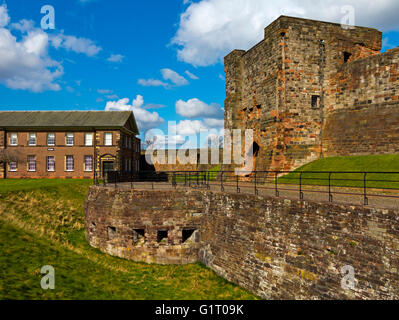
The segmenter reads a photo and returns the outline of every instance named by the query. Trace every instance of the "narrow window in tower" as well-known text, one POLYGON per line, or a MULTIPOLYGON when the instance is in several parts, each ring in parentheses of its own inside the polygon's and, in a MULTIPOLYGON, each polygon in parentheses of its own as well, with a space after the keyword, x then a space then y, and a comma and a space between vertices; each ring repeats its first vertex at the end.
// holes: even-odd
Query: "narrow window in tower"
POLYGON ((320 96, 316 95, 314 95, 312 96, 311 107, 314 109, 318 109, 320 106, 320 96))
POLYGON ((345 63, 349 62, 350 58, 351 58, 352 54, 348 52, 344 52, 344 63, 345 63))

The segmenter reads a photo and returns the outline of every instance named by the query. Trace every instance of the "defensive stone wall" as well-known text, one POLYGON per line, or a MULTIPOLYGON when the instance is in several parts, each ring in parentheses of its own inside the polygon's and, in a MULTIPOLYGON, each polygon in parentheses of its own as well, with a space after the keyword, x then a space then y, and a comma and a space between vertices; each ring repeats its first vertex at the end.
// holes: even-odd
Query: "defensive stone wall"
POLYGON ((342 66, 337 74, 333 75, 330 79, 329 88, 327 92, 327 109, 325 127, 324 151, 326 156, 347 155, 386 154, 399 152, 399 48, 388 51, 382 55, 378 55, 365 59, 361 59, 342 66))
POLYGON ((92 186, 86 204, 86 235, 90 244, 107 253, 137 261, 160 263, 187 263, 201 261, 221 276, 266 299, 399 299, 399 211, 356 206, 288 200, 242 194, 234 194, 197 190, 178 190, 158 191, 122 190, 92 186), (341 282, 345 275, 341 271, 344 266, 354 267, 355 289, 344 289, 341 282), (159 242, 158 231, 168 231, 167 238, 159 242), (137 230, 143 230, 143 237, 137 237, 137 230))
POLYGON ((398 63, 399 48, 380 55, 382 43, 382 33, 376 29, 360 27, 344 28, 338 24, 282 16, 265 28, 265 39, 248 51, 235 50, 225 57, 226 87, 225 114, 225 129, 239 129, 243 132, 247 129, 253 129, 256 149, 255 166, 256 170, 293 170, 324 155, 398 153, 398 116, 397 105, 399 101, 398 63))
POLYGON ((86 237, 91 245, 111 255, 142 262, 162 264, 184 264, 197 262, 199 245, 198 232, 203 210, 201 194, 164 191, 122 191, 109 188, 92 187, 85 204, 86 226, 86 237))

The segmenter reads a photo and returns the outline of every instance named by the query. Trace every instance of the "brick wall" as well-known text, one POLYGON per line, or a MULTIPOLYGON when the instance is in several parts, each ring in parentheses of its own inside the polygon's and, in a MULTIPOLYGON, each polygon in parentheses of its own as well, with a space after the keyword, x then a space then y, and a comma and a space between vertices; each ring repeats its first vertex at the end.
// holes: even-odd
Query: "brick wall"
MULTIPOLYGON (((18 146, 9 146, 10 136, 11 132, 7 132, 6 137, 6 149, 12 158, 17 161, 18 167, 16 172, 11 172, 7 164, 6 169, 6 178, 94 178, 96 167, 99 174, 102 169, 102 158, 111 155, 115 161, 115 170, 123 169, 124 163, 124 159, 132 159, 133 172, 136 172, 136 160, 140 160, 140 152, 136 151, 134 144, 131 148, 126 148, 120 139, 124 134, 117 130, 106 130, 93 132, 93 146, 85 146, 85 135, 88 131, 73 131, 74 135, 74 146, 66 146, 66 132, 54 132, 52 131, 40 132, 31 131, 36 133, 36 146, 28 146, 28 140, 29 132, 21 131, 17 131, 18 135, 18 146), (66 156, 74 156, 74 172, 67 172, 65 166, 66 160, 66 156), (54 156, 55 160, 55 172, 47 172, 47 156, 54 156), (93 156, 93 171, 85 171, 84 160, 86 156, 93 156), (28 171, 28 156, 35 156, 36 162, 36 171, 32 172, 28 171), (113 146, 105 146, 104 135, 105 132, 113 133, 113 146), (55 146, 47 146, 47 136, 48 132, 55 133, 56 139, 55 146)), ((140 140, 132 136, 135 144, 139 144, 140 140)))
POLYGON ((369 208, 360 206, 336 205, 328 203, 304 202, 240 194, 229 194, 217 192, 194 190, 145 191, 117 190, 96 187, 92 187, 86 202, 86 235, 90 243, 105 252, 132 260, 161 263, 185 263, 199 260, 223 277, 266 299, 399 299, 399 211, 369 208), (341 268, 350 265, 355 269, 355 290, 346 290, 341 287, 341 268), (200 230, 199 243, 186 248, 181 243, 181 230, 188 227, 200 230), (145 228, 148 243, 132 246, 133 228, 145 228), (156 232, 161 229, 170 230, 169 242, 159 245, 156 241, 156 232), (110 241, 107 229, 109 225, 115 227, 116 237, 110 241))

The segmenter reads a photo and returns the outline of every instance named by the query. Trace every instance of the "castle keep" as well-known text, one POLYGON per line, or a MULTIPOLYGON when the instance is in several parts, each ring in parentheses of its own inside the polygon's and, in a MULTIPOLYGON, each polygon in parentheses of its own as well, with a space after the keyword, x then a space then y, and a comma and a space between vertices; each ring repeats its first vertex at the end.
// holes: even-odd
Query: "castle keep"
POLYGON ((265 38, 249 51, 235 50, 225 57, 226 87, 225 114, 225 129, 254 129, 254 150, 256 150, 255 169, 260 170, 291 170, 324 156, 359 155, 395 153, 399 152, 399 111, 398 107, 399 89, 399 47, 381 54, 382 40, 382 33, 377 30, 363 27, 345 28, 338 24, 282 16, 265 29, 265 38))

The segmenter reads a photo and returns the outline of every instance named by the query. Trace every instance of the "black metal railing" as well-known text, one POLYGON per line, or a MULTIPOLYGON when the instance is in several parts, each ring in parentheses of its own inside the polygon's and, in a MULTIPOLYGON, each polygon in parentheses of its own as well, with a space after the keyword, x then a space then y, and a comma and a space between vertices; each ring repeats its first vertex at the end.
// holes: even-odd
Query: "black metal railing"
POLYGON ((95 184, 112 185, 116 187, 121 183, 128 184, 134 189, 137 183, 152 183, 152 188, 156 188, 156 182, 175 188, 180 187, 213 189, 240 193, 244 190, 258 195, 261 190, 272 190, 276 197, 280 196, 281 191, 298 191, 299 199, 304 200, 304 192, 315 193, 326 193, 331 203, 334 199, 334 195, 361 195, 366 206, 369 202, 369 196, 399 198, 399 193, 393 193, 399 190, 399 172, 355 172, 333 171, 263 171, 245 172, 227 171, 182 171, 160 172, 149 171, 137 172, 128 172, 110 171, 99 175, 102 179, 95 179, 95 184), (373 194, 369 193, 374 190, 373 194))

